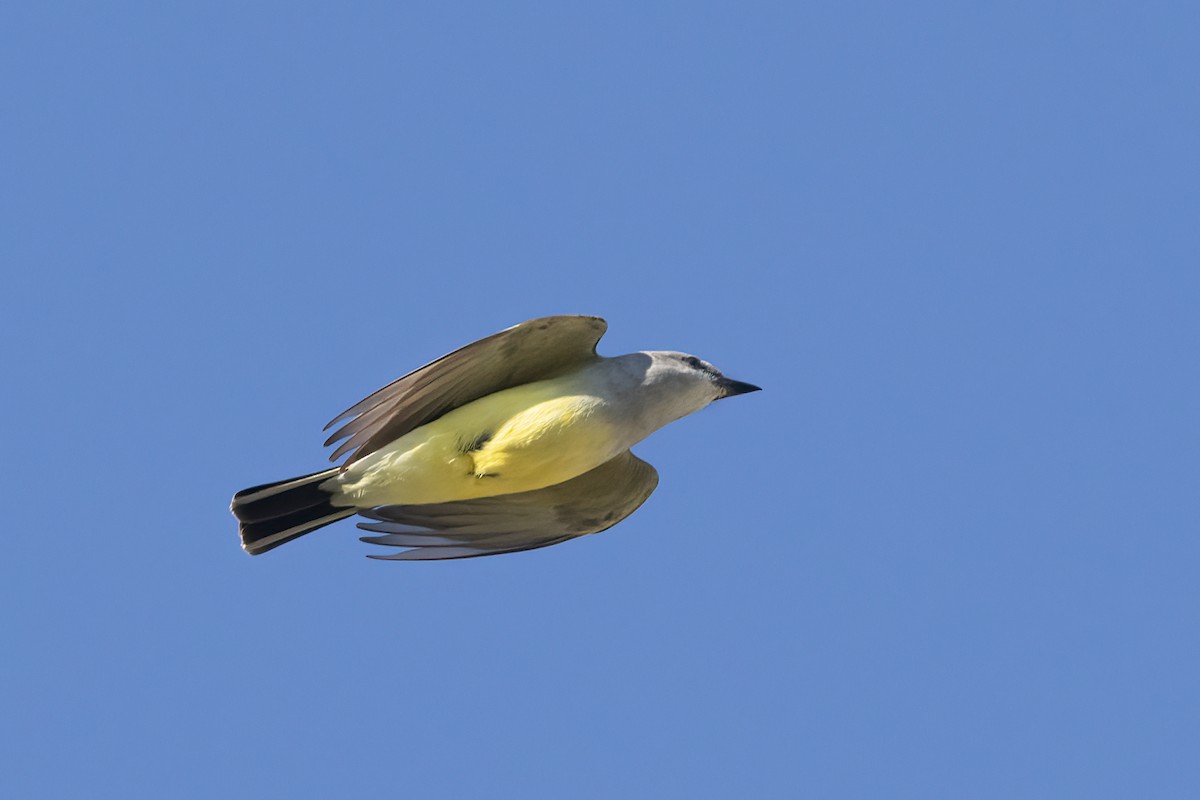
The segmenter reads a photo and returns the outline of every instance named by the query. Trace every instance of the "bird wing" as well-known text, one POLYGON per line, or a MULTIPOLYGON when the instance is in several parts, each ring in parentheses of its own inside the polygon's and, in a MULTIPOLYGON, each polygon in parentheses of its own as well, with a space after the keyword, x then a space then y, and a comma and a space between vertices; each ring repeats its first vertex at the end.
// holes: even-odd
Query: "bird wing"
POLYGON ((587 316, 551 316, 528 321, 477 341, 436 360, 378 390, 333 419, 324 429, 348 420, 325 441, 326 447, 344 439, 330 457, 331 462, 354 450, 343 467, 456 408, 503 389, 556 376, 596 358, 595 347, 608 326, 602 318, 587 316))
POLYGON ((358 524, 359 528, 385 535, 361 537, 366 543, 412 548, 390 556, 370 556, 387 560, 430 560, 464 558, 522 551, 557 544, 575 537, 606 530, 632 514, 651 494, 659 483, 656 469, 627 451, 607 462, 571 480, 537 490, 485 498, 428 505, 390 505, 359 512, 376 522, 358 524))

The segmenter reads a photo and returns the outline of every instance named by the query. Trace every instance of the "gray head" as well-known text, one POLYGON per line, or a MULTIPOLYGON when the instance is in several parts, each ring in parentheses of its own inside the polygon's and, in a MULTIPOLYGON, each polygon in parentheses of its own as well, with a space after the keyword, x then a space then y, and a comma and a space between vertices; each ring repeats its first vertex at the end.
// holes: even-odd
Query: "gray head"
POLYGON ((728 378, 712 365, 694 356, 679 352, 665 351, 653 351, 643 354, 651 357, 651 362, 645 374, 642 387, 651 397, 659 417, 659 426, 703 408, 715 400, 759 390, 758 386, 728 378))

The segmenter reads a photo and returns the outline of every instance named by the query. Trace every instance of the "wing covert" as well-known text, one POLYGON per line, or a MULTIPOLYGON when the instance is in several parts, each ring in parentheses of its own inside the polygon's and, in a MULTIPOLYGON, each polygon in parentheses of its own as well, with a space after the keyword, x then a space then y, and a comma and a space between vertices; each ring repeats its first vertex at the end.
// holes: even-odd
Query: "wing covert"
POLYGON ((452 410, 494 392, 561 374, 596 358, 595 347, 608 326, 602 318, 591 316, 552 316, 530 320, 464 346, 392 382, 338 415, 325 428, 344 422, 324 443, 328 446, 341 441, 330 457, 331 462, 352 451, 343 467, 452 410))
POLYGON ((411 549, 388 556, 370 556, 388 560, 428 560, 462 558, 523 551, 557 544, 569 539, 606 530, 631 515, 657 487, 658 475, 653 467, 627 451, 590 471, 562 483, 529 492, 441 504, 382 506, 359 513, 375 522, 359 523, 359 528, 384 535, 362 537, 363 542, 411 549))

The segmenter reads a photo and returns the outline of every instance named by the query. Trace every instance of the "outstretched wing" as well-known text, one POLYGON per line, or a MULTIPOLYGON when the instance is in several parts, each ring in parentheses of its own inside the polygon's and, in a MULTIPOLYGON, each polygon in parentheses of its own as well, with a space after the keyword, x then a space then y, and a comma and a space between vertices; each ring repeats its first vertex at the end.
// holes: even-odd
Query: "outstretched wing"
POLYGON ((456 408, 503 389, 557 376, 596 358, 595 347, 608 326, 602 318, 588 316, 552 316, 527 321, 459 349, 428 364, 382 388, 337 416, 326 426, 326 430, 340 422, 348 420, 325 441, 326 446, 343 440, 330 457, 331 462, 354 450, 345 466, 456 408))
POLYGON ((586 534, 603 531, 628 517, 647 499, 657 486, 659 476, 653 467, 628 451, 571 480, 538 490, 487 498, 428 505, 392 505, 359 512, 375 522, 359 524, 359 528, 385 535, 361 537, 366 543, 413 548, 390 556, 370 556, 388 560, 430 560, 463 558, 523 551, 552 545, 586 534))

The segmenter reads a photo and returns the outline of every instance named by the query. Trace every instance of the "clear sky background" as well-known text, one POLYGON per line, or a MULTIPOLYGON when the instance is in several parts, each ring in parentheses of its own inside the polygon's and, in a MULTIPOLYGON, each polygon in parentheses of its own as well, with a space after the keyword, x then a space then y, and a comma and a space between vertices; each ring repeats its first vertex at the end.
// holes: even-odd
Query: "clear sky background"
POLYGON ((1200 257, 1200 16, 1194 3, 409 3, 9 3, 0 15, 0 247, 6 436, 0 794, 7 797, 820 798, 1195 798, 1200 792, 1200 507, 1200 257), (444 352, 532 316, 595 313, 611 322, 601 353, 686 349, 766 391, 721 403, 661 431, 636 449, 661 472, 661 487, 640 512, 609 532, 536 552, 450 563, 374 563, 347 522, 256 559, 242 553, 227 506, 234 490, 322 467, 321 425, 364 394, 444 352))

